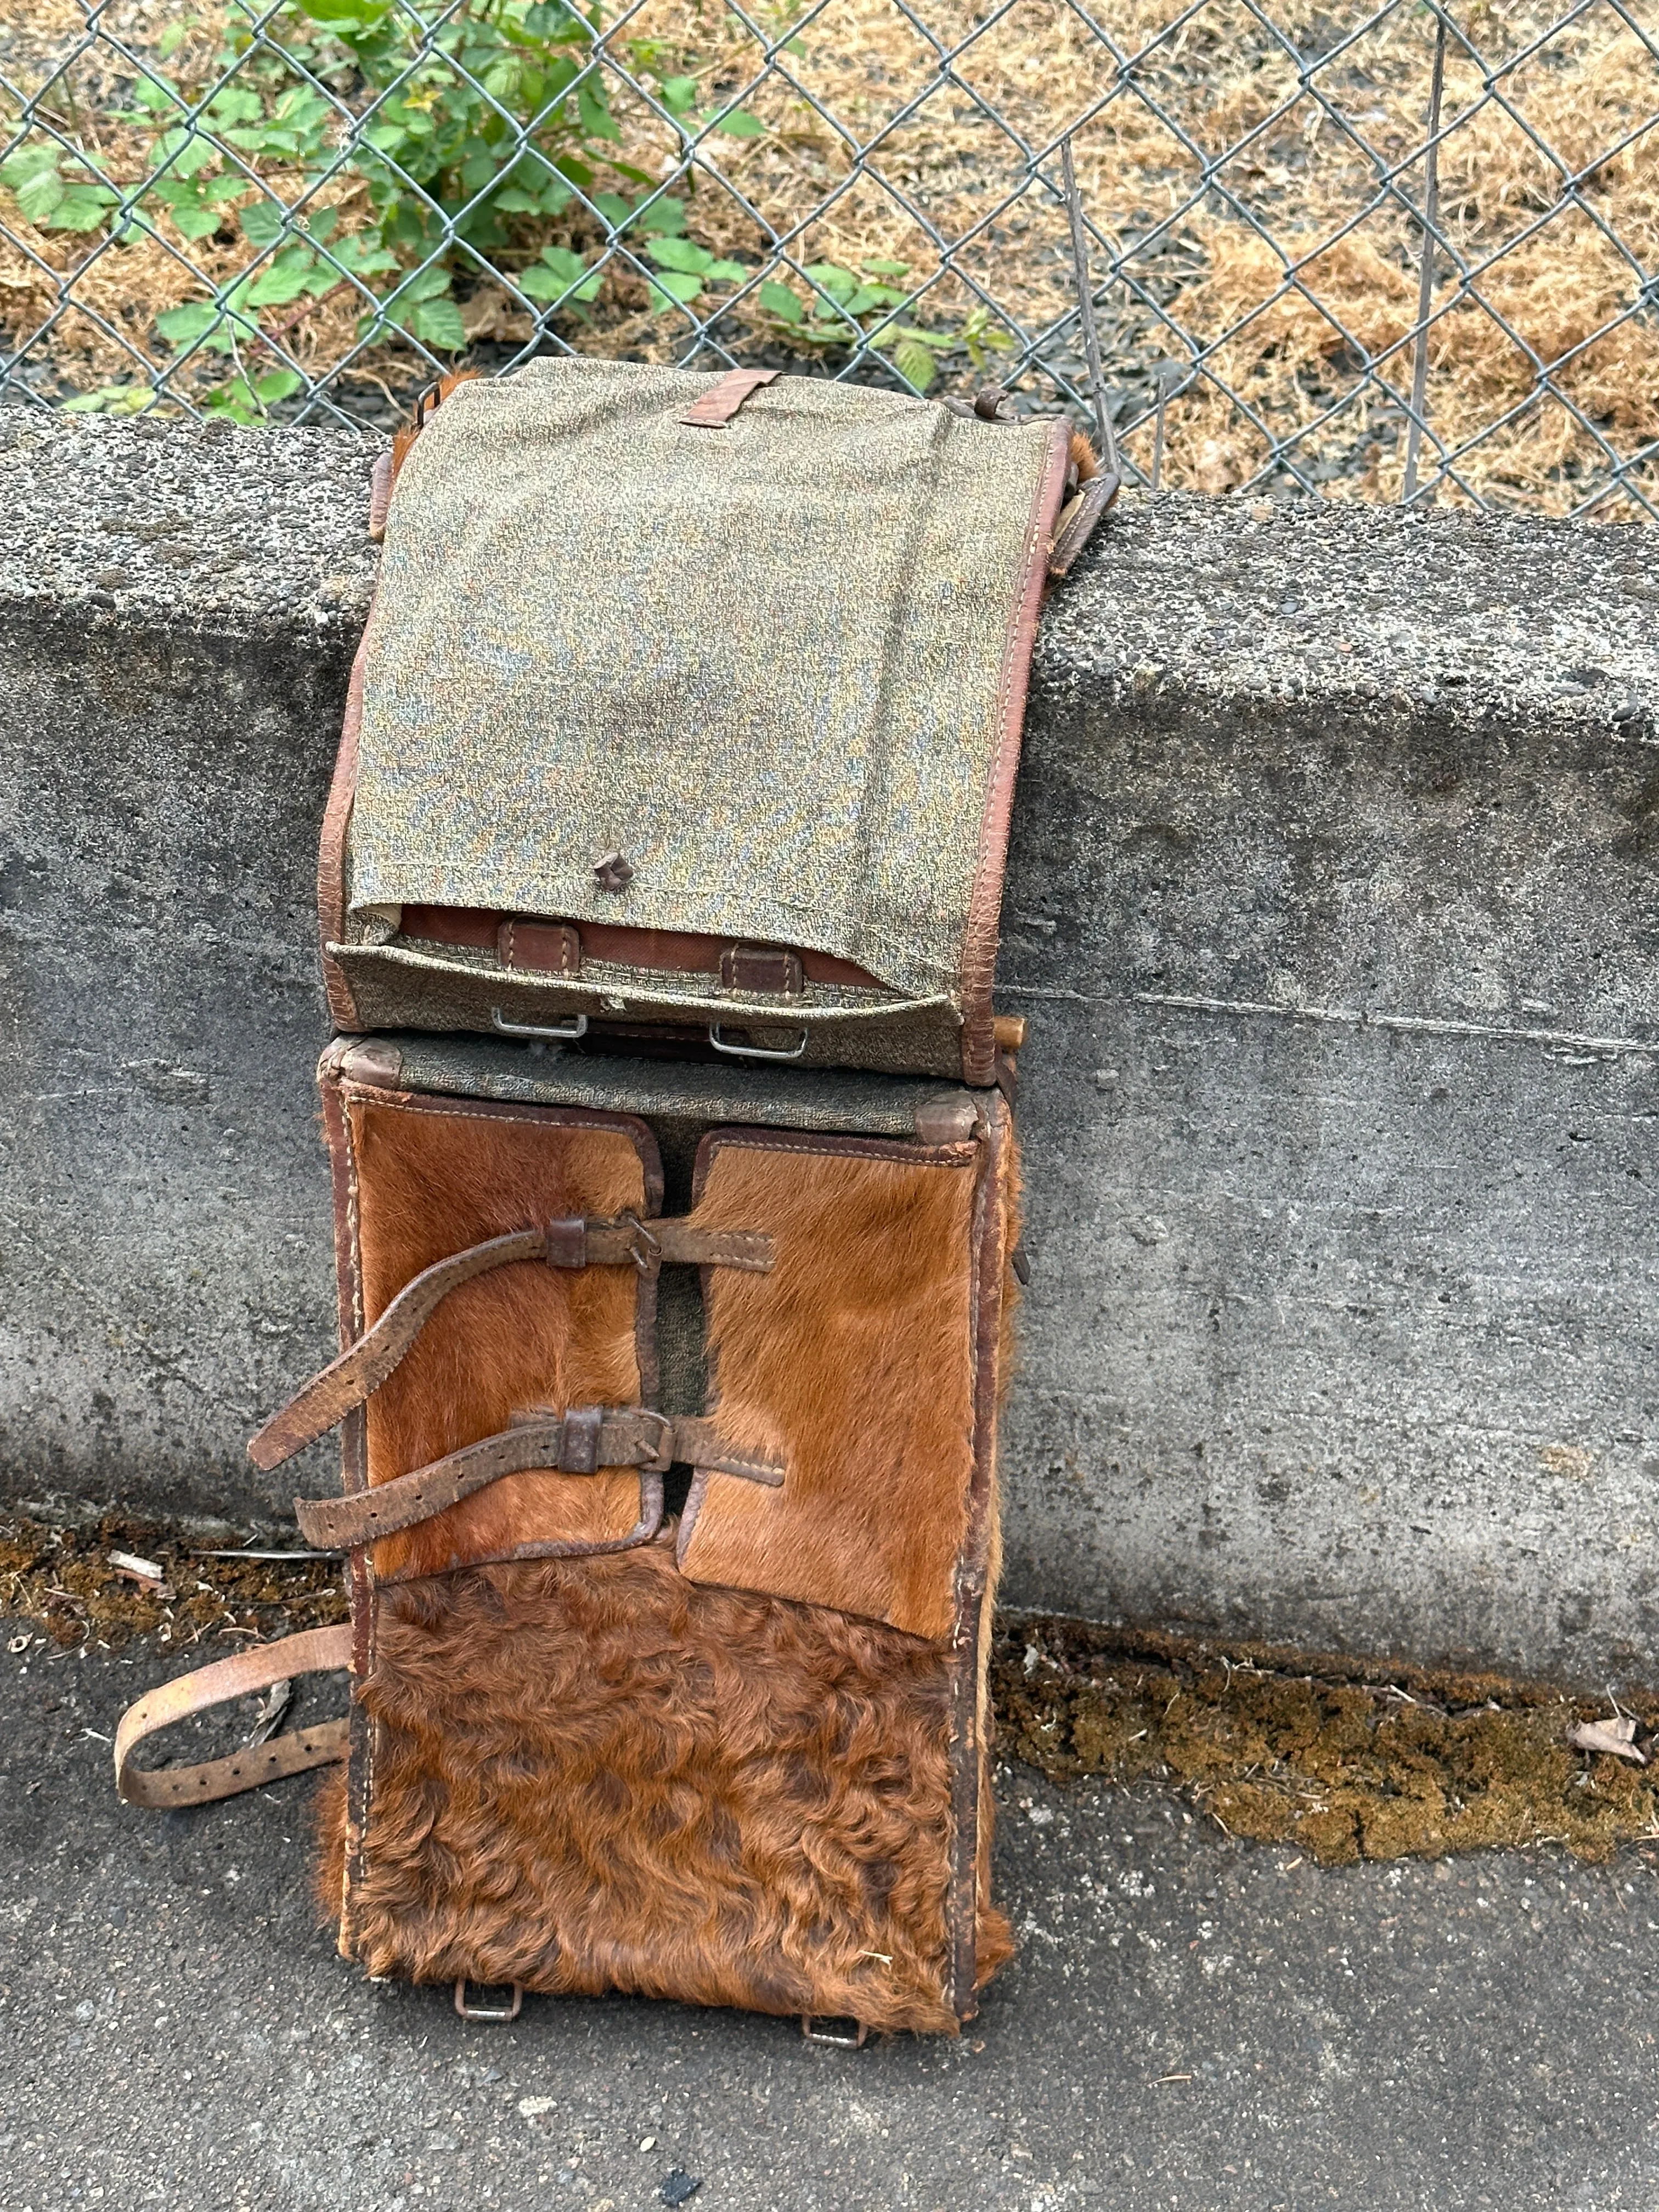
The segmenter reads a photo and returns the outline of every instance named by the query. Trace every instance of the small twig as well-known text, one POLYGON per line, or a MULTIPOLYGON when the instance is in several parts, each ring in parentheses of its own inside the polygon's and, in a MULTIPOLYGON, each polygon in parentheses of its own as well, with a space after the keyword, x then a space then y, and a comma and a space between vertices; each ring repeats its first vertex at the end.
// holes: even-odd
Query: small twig
POLYGON ((1114 430, 1107 410, 1087 246, 1087 237, 1074 168, 1072 137, 1069 133, 1062 143, 1062 167, 1070 227, 1079 315, 1101 456, 1107 471, 1115 477, 1121 474, 1114 430))
POLYGON ((1428 360, 1428 321, 1432 301, 1434 235, 1437 217, 1437 154, 1447 33, 1445 18, 1437 15, 1437 32, 1431 89, 1418 315, 1418 330, 1401 504, 1411 505, 1416 497, 1419 459, 1422 434, 1428 360))

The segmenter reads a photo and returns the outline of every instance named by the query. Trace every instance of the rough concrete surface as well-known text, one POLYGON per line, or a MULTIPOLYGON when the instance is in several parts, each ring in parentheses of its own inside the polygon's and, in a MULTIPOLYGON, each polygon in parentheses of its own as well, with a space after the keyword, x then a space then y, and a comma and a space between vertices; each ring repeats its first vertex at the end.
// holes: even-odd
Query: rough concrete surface
POLYGON ((181 1663, 151 1649, 56 1656, 0 1654, 0 2204, 9 2212, 155 2206, 183 2212, 405 2212, 422 2203, 652 2212, 694 2180, 698 2212, 1645 2212, 1659 2197, 1652 1969, 1659 1929, 1659 1877, 1639 1853, 1595 1869, 1538 1852, 1322 1872, 1285 1850, 1237 1844, 1160 1790, 1053 1790, 1021 1768, 1002 1773, 999 1882, 1022 1947, 961 2043, 878 2039, 860 2053, 805 2046, 789 2022, 637 2002, 529 2000, 513 2027, 464 2025, 444 1991, 370 1984, 337 1958, 309 1904, 307 1781, 165 1816, 118 1807, 110 1788, 108 1739, 121 1705, 181 1663))
MULTIPOLYGON (((1127 507, 1048 610, 1040 645, 1011 854, 1000 996, 1034 1024, 1021 1070, 1033 1274, 1005 1452, 1011 1600, 1343 1649, 1471 1660, 1584 1682, 1655 1676, 1653 1150, 1659 937, 1651 826, 1659 815, 1659 598, 1645 533, 1528 521, 1178 498, 1127 507)), ((121 1497, 140 1510, 281 1514, 302 1468, 257 1478, 240 1438, 331 1345, 326 1197, 309 1079, 323 1026, 310 894, 314 848, 350 650, 369 588, 359 447, 325 433, 260 434, 11 420, 0 540, 0 1470, 12 1496, 121 1497)))

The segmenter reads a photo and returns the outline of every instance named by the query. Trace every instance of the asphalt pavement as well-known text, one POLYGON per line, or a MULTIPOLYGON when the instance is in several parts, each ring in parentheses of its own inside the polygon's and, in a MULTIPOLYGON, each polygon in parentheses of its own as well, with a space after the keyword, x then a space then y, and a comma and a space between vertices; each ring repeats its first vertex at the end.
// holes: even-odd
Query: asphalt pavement
POLYGON ((1655 1976, 1659 1951, 1659 1857, 1639 1847, 1603 1868, 1543 1851, 1321 1870, 1285 1849, 1239 1844, 1170 1791, 1048 1785, 1018 1766, 1000 1775, 1000 1883, 1021 1948, 961 2042, 878 2039, 860 2052, 808 2045, 789 2022, 641 2002, 527 2000, 511 2027, 463 2023, 445 1991, 372 1984, 337 1958, 309 1899, 311 1778, 187 1814, 148 1814, 115 1802, 107 1741, 122 1705, 187 1662, 153 1646, 58 1656, 20 1620, 3 1631, 29 1648, 0 1655, 0 2199, 7 2212, 89 2206, 225 2212, 397 2212, 419 2205, 634 2212, 683 2203, 699 2212, 1048 2212, 1091 2206, 1121 2212, 1462 2212, 1659 2207, 1655 1976))

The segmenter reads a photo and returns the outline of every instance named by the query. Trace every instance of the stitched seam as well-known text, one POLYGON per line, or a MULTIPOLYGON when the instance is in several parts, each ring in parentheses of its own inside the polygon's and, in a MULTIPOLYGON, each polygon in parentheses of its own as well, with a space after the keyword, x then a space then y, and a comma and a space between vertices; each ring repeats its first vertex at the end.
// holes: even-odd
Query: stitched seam
POLYGON ((972 1168, 976 1140, 967 1140, 967 1158, 952 1157, 958 1147, 902 1146, 874 1140, 848 1139, 842 1144, 819 1145, 790 1140, 776 1141, 721 1137, 711 1147, 711 1152, 729 1148, 769 1152, 792 1152, 825 1158, 873 1158, 891 1164, 958 1168, 972 1168))

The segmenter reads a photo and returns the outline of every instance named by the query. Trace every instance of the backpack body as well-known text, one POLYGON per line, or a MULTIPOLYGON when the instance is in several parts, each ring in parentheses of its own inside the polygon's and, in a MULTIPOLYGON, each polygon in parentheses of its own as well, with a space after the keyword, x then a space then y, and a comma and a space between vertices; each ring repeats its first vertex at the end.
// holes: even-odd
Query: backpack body
POLYGON ((1046 570, 1068 565, 1109 494, 1078 483, 1066 431, 821 381, 573 361, 440 389, 375 489, 386 562, 353 682, 319 866, 324 971, 337 1033, 318 1072, 333 1189, 341 1352, 249 1445, 263 1468, 339 1427, 341 1495, 295 1500, 302 1532, 345 1558, 350 1626, 240 1655, 140 1701, 117 1736, 117 1785, 135 1802, 185 1804, 325 1763, 319 1891, 345 1954, 373 1974, 521 1992, 621 1990, 894 2029, 955 2033, 1012 1944, 990 1896, 987 1641, 999 1559, 996 1440, 1018 1249, 1013 1044, 990 1006, 1003 862, 1030 653, 1046 570), (197 1768, 138 1768, 134 1747, 174 1718, 306 1666, 349 1669, 350 1717, 197 1768))

